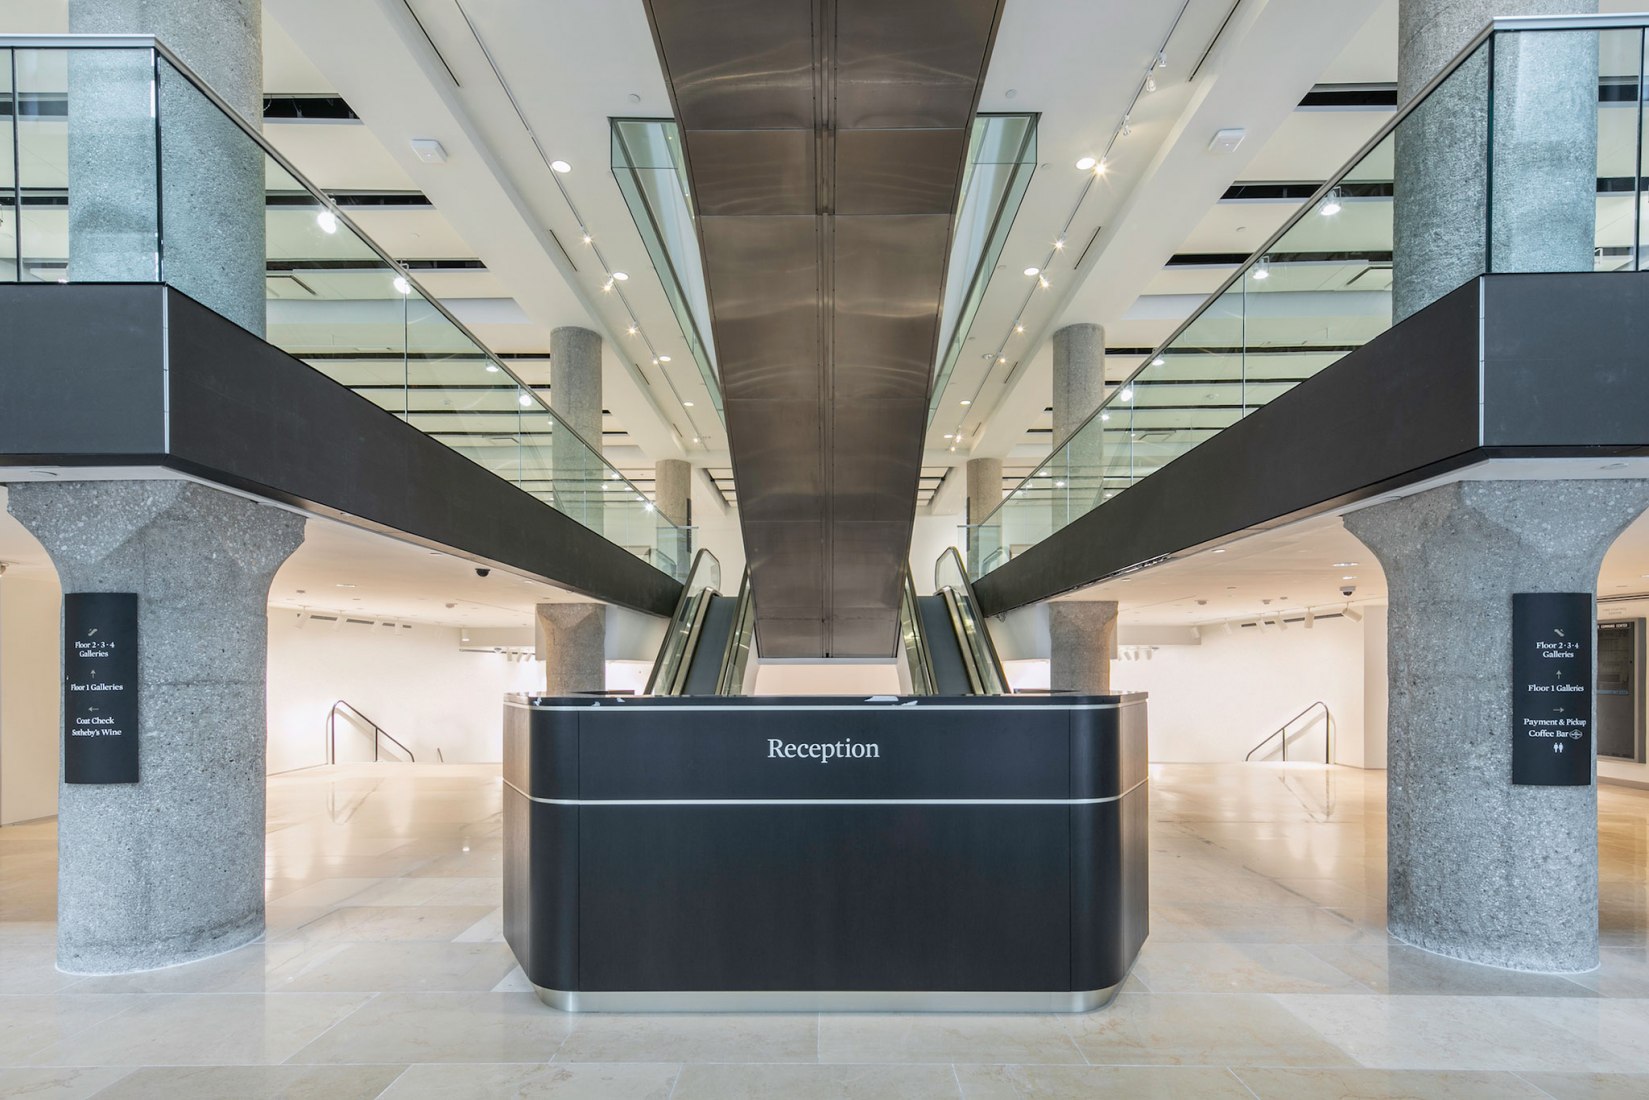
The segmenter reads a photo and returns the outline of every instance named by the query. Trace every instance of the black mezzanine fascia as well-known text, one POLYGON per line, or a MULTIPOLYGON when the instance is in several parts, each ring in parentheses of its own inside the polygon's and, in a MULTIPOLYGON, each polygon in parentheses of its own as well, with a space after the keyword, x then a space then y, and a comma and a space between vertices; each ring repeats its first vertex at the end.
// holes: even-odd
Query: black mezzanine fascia
POLYGON ((682 587, 673 578, 173 288, 152 284, 0 285, 0 482, 7 466, 161 467, 531 576, 609 603, 659 615, 671 614, 682 587))
POLYGON ((974 582, 982 611, 993 615, 1044 600, 1223 539, 1309 517, 1495 458, 1564 457, 1649 453, 1649 273, 1494 274, 1472 280, 974 582))

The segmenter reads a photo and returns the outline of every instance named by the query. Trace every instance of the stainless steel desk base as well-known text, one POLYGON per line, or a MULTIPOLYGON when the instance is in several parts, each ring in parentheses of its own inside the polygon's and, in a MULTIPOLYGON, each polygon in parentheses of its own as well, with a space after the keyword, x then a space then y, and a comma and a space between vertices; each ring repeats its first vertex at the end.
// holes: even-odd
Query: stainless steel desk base
POLYGON ((1104 1007, 1114 999, 1121 984, 1097 990, 1064 992, 997 991, 993 992, 845 991, 673 991, 639 992, 565 991, 534 987, 540 1000, 554 1009, 576 1013, 793 1013, 797 1012, 1022 1013, 1086 1013, 1104 1007))

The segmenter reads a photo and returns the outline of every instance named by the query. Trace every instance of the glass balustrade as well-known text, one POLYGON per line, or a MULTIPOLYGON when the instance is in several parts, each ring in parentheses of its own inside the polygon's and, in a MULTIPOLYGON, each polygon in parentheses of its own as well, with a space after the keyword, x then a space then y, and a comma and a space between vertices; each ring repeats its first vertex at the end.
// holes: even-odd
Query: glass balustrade
POLYGON ((1393 325, 1393 264, 1406 265, 1410 312, 1481 273, 1644 269, 1645 16, 1526 23, 1502 21, 1301 208, 1162 344, 981 523, 961 531, 972 577, 988 573, 1383 333, 1393 325), (1424 222, 1425 186, 1459 189, 1481 213, 1481 220, 1451 223, 1440 238, 1424 222), (1397 234, 1398 210, 1426 231, 1397 234), (1428 179, 1410 196, 1404 180, 1428 179))
POLYGON ((149 45, 57 37, 38 45, 21 36, 0 39, 0 282, 165 282, 200 300, 475 463, 679 579, 687 570, 692 534, 661 516, 641 492, 550 409, 544 398, 497 357, 265 142, 230 114, 166 53, 149 45), (263 290, 236 301, 224 287, 256 287, 261 276, 263 290))

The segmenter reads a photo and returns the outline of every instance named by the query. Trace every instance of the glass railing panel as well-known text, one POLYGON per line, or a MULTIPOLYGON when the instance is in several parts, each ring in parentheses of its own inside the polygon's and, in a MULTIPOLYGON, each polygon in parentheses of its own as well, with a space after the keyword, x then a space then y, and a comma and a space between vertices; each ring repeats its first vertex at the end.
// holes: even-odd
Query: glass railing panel
POLYGON ((1600 35, 1596 32, 1548 32, 1535 35, 1498 35, 1492 43, 1493 96, 1489 111, 1491 257, 1487 270, 1502 272, 1594 270, 1597 226, 1596 185, 1600 160, 1611 154, 1599 139, 1600 35))
POLYGON ((265 197, 265 338, 390 412, 404 416, 409 405, 406 355, 408 298, 413 285, 329 204, 313 194, 269 156, 263 164, 265 197))
POLYGON ((697 236, 696 220, 677 124, 669 119, 614 119, 611 124, 611 169, 661 282, 689 351, 699 369, 719 417, 722 413, 722 397, 715 361, 707 288, 697 236))
MULTIPOLYGON (((1407 142, 1412 152, 1446 136, 1454 142, 1445 158, 1451 163, 1476 149, 1478 177, 1488 161, 1480 109, 1476 137, 1460 135, 1462 105, 1485 102, 1489 71, 1486 43, 1470 55, 1391 132, 1370 147, 1259 253, 1255 255, 1123 384, 1114 388, 1095 415, 1075 432, 982 523, 968 528, 969 571, 976 578, 1186 454, 1232 424, 1386 331, 1392 323, 1391 273, 1394 250, 1395 168, 1399 146, 1407 142)), ((1468 228, 1449 263, 1460 265, 1462 282, 1484 270, 1486 224, 1468 228)))
POLYGON ((13 50, 0 50, 0 282, 15 282, 18 278, 18 245, 20 198, 16 187, 14 125, 19 112, 13 89, 13 50))
POLYGON ((950 377, 961 354, 1036 167, 1038 115, 1016 114, 977 116, 971 130, 957 214, 954 220, 941 317, 940 356, 930 397, 930 419, 939 406, 950 377))
POLYGON ((153 111, 154 53, 147 49, 18 49, 12 51, 16 198, 20 200, 15 248, 17 277, 24 282, 156 281, 159 270, 155 135, 153 111), (110 171, 76 172, 71 191, 71 164, 111 165, 110 171))
POLYGON ((538 411, 539 402, 498 365, 475 340, 420 291, 410 286, 406 296, 407 420, 417 428, 507 480, 519 483, 523 476, 522 447, 528 431, 549 433, 539 422, 549 419, 542 414, 529 418, 528 411, 538 411))
POLYGON ((1638 166, 1643 119, 1641 84, 1644 36, 1640 29, 1601 32, 1597 34, 1598 87, 1596 105, 1596 130, 1597 134, 1594 269, 1601 271, 1629 271, 1637 269, 1638 224, 1642 186, 1638 166))
POLYGON ((1635 186, 1634 235, 1635 261, 1626 265, 1626 270, 1643 270, 1649 267, 1649 29, 1645 29, 1640 47, 1637 113, 1639 121, 1638 157, 1635 162, 1634 181, 1635 186))

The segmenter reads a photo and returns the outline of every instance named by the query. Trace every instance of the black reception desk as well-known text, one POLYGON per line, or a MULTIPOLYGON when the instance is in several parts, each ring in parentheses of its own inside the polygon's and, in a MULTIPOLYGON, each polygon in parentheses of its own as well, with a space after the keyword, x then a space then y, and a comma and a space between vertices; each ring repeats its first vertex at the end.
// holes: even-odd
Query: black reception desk
POLYGON ((974 698, 508 698, 504 758, 504 918, 506 939, 545 1003, 569 1011, 784 1010, 1087 1011, 1106 1003, 1126 976, 1147 933, 1147 729, 1145 695, 974 698))

